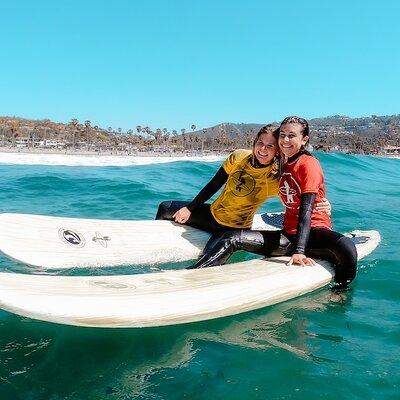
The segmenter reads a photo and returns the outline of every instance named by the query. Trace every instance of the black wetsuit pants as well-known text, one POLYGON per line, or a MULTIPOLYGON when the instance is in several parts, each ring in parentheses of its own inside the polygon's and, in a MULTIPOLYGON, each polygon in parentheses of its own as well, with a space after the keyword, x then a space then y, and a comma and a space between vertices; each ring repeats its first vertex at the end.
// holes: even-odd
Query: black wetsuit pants
MULTIPOLYGON (((296 237, 295 235, 289 235, 282 231, 254 231, 242 229, 227 231, 211 245, 208 248, 197 262, 189 268, 201 268, 224 264, 233 253, 238 250, 245 250, 258 254, 267 256, 284 254, 289 255, 293 254, 294 244, 296 237)), ((325 259, 333 263, 335 275, 335 281, 333 288, 338 290, 346 289, 349 283, 355 278, 357 267, 357 252, 354 244, 351 239, 337 232, 324 228, 311 228, 305 254, 310 257, 325 259)))
MULTIPOLYGON (((210 233, 222 233, 232 228, 225 227, 217 222, 214 218, 211 212, 210 205, 211 204, 206 203, 198 205, 192 212, 188 220, 185 224, 192 227, 206 231, 210 233)), ((160 203, 155 219, 158 220, 173 220, 173 215, 180 209, 187 206, 190 202, 188 201, 165 201, 160 203)))
MULTIPOLYGON (((212 215, 210 207, 211 205, 207 203, 203 203, 194 208, 188 220, 188 221, 184 224, 210 233, 211 237, 202 252, 204 254, 208 253, 214 245, 221 237, 226 232, 232 232, 237 231, 233 228, 219 224, 212 215)), ((173 220, 173 215, 181 208, 186 206, 191 202, 185 201, 165 201, 160 204, 155 219, 158 220, 173 220)))

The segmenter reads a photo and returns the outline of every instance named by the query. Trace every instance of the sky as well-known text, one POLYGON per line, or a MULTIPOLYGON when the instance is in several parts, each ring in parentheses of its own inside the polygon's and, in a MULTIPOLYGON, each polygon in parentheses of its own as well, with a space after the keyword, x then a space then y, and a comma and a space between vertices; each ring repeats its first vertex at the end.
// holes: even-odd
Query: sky
POLYGON ((0 115, 68 122, 73 118, 106 128, 134 129, 138 125, 179 130, 195 124, 199 129, 225 122, 244 123, 264 123, 281 120, 289 114, 312 118, 339 114, 353 117, 400 114, 400 1, 340 0, 282 0, 278 1, 258 0, 78 0, 14 0, 0 2, 0 47, 0 115))

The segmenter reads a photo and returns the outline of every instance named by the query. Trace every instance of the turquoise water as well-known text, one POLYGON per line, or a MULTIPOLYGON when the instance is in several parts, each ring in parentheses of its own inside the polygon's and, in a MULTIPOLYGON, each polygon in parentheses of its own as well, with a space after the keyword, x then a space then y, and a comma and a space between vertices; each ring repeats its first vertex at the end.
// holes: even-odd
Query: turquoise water
MULTIPOLYGON (((400 160, 348 155, 319 154, 326 176, 328 195, 333 205, 333 218, 336 230, 377 229, 382 233, 382 243, 375 252, 359 264, 359 272, 352 289, 342 301, 332 297, 328 290, 324 289, 291 301, 245 314, 211 321, 159 328, 113 330, 71 327, 36 321, 0 311, 0 399, 72 399, 336 399, 400 399, 400 292, 399 288, 400 276, 400 160)), ((37 165, 0 165, 0 211, 108 219, 152 219, 159 201, 170 199, 190 199, 218 168, 219 163, 184 162, 124 167, 70 167, 37 165)), ((28 268, 0 257, 0 270, 28 272, 28 268)), ((277 201, 271 203, 273 210, 280 209, 277 201)), ((248 257, 242 253, 237 259, 248 257)))

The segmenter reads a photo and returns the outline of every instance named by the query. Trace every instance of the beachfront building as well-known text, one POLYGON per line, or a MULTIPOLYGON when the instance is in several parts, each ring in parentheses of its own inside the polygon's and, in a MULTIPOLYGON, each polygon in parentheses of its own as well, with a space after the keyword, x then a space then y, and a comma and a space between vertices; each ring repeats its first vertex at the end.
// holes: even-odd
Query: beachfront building
POLYGON ((28 145, 28 140, 25 138, 22 138, 15 140, 15 146, 18 148, 27 147, 28 145))
POLYGON ((386 156, 393 156, 400 157, 400 147, 388 145, 389 146, 382 147, 381 150, 381 154, 385 155, 386 156))
POLYGON ((45 148, 54 148, 61 149, 65 147, 66 146, 66 142, 62 141, 50 140, 41 140, 30 137, 19 137, 15 139, 15 147, 20 148, 34 147, 45 148))
POLYGON ((38 141, 38 147, 47 148, 55 148, 60 149, 65 148, 67 143, 65 141, 49 140, 42 140, 38 141))

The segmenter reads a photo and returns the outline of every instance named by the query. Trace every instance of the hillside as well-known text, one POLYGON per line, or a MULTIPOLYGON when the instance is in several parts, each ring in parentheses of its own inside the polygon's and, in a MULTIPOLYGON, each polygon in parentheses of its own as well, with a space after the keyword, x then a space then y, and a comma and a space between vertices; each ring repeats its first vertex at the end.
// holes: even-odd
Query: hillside
MULTIPOLYGON (((224 123, 211 127, 198 130, 192 124, 190 133, 186 129, 174 130, 170 132, 166 129, 154 129, 138 126, 125 132, 121 129, 94 127, 89 120, 82 123, 74 119, 68 124, 55 122, 48 120, 32 120, 15 117, 0 117, 0 145, 8 147, 54 147, 71 149, 102 150, 122 149, 174 151, 226 151, 234 148, 251 146, 255 134, 261 128, 262 124, 250 123, 224 123)), ((391 116, 375 116, 359 118, 353 118, 338 115, 310 120, 311 136, 311 142, 314 148, 324 151, 341 151, 359 153, 375 153, 385 146, 400 146, 400 114, 391 116)))

